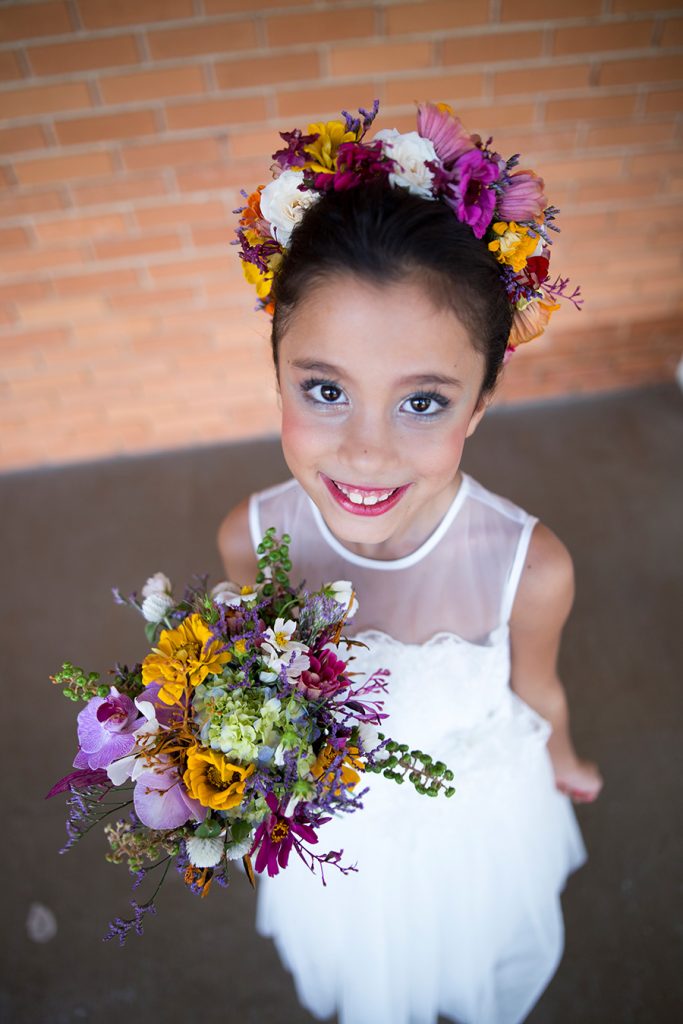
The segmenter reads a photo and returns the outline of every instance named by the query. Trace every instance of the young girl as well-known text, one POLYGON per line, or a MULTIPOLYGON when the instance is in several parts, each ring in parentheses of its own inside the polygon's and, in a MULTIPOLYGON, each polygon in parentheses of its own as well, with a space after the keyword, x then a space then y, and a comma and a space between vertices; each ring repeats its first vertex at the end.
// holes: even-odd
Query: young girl
POLYGON ((376 112, 283 135, 288 147, 276 154, 278 177, 248 200, 239 232, 248 277, 273 315, 272 342, 282 414, 282 446, 293 479, 252 496, 226 516, 218 535, 228 577, 247 583, 257 574, 255 548, 268 526, 291 535, 292 579, 314 589, 330 579, 352 580, 359 606, 346 631, 368 646, 355 649, 354 670, 391 669, 386 706, 389 734, 446 762, 455 774, 456 796, 430 800, 375 774, 368 779, 363 811, 328 822, 320 835, 326 849, 340 849, 358 872, 345 876, 328 868, 326 886, 295 858, 277 878, 259 877, 257 927, 274 938, 304 1006, 320 1020, 337 1012, 340 1024, 435 1024, 439 1013, 462 1024, 511 1024, 524 1020, 557 968, 564 942, 560 895, 568 875, 585 861, 585 851, 570 800, 593 801, 603 784, 596 766, 577 757, 570 738, 566 697, 555 668, 561 634, 574 594, 572 559, 562 542, 533 515, 488 490, 459 468, 463 448, 489 406, 509 345, 540 333, 563 288, 547 284, 548 228, 554 215, 533 172, 519 172, 464 130, 448 107, 425 105, 418 112, 418 133, 381 132, 370 143, 363 138, 376 112))

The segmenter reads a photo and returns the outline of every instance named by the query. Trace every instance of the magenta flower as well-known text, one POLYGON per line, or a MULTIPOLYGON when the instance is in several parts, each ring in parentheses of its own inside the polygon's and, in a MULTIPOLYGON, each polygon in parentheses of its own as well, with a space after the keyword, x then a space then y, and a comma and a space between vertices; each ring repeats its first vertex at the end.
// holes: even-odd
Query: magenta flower
POLYGON ((305 150, 306 146, 316 141, 319 137, 319 132, 308 135, 303 135, 300 129, 295 129, 291 132, 279 132, 280 136, 286 144, 286 148, 279 150, 272 154, 272 158, 281 170, 303 167, 309 158, 305 150))
POLYGON ((134 794, 134 805, 137 816, 144 825, 154 829, 171 829, 185 824, 191 816, 200 821, 204 819, 206 812, 200 803, 189 796, 186 790, 176 767, 169 764, 143 772, 137 779, 134 794))
POLYGON ((334 174, 320 173, 315 175, 312 183, 314 188, 320 191, 334 190, 339 191, 356 187, 364 182, 376 179, 382 175, 387 175, 394 170, 394 161, 384 155, 382 141, 367 143, 348 142, 340 144, 337 151, 337 166, 334 174))
POLYGON ((93 697, 78 715, 77 731, 80 749, 73 763, 74 768, 85 769, 93 769, 106 768, 111 762, 129 754, 135 745, 134 732, 144 721, 134 703, 128 696, 120 694, 116 688, 112 686, 107 697, 93 697))
POLYGON ((58 781, 50 790, 46 795, 45 800, 57 795, 75 789, 79 789, 94 786, 111 785, 110 781, 104 769, 85 769, 73 771, 58 781))
POLYGON ((492 220, 496 203, 496 193, 488 187, 499 178, 499 168, 478 149, 473 149, 460 156, 453 169, 452 183, 444 195, 445 200, 454 210, 458 219, 470 226, 477 238, 482 238, 492 220))
POLYGON ((547 200, 544 194, 544 180, 531 171, 520 171, 511 175, 509 184, 505 189, 498 205, 498 212, 501 220, 518 222, 531 220, 541 216, 547 204, 547 200))
POLYGON ((450 164, 466 152, 474 148, 474 142, 458 118, 448 110, 443 110, 431 103, 418 104, 417 126, 419 135, 430 140, 440 161, 444 164, 450 164))
POLYGON ((330 698, 340 690, 349 685, 349 680, 345 675, 347 664, 336 656, 335 652, 328 647, 314 653, 309 652, 308 656, 310 663, 309 669, 303 671, 296 681, 297 688, 301 690, 309 700, 317 700, 321 698, 330 698))
POLYGON ((257 849, 258 855, 254 866, 256 872, 261 873, 267 868, 268 875, 272 877, 278 874, 280 868, 286 868, 292 847, 301 849, 301 838, 312 844, 318 843, 318 837, 312 826, 305 821, 305 812, 300 804, 292 817, 286 817, 274 794, 270 793, 265 799, 272 813, 258 826, 249 855, 252 856, 257 849))

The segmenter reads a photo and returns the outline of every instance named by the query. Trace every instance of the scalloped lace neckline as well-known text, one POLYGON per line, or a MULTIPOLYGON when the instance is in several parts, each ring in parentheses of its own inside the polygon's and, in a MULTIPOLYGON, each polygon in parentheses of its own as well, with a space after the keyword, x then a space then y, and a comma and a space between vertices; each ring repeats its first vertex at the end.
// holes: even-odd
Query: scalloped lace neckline
POLYGON ((439 631, 427 640, 420 643, 412 643, 401 640, 382 630, 370 628, 362 630, 349 638, 352 640, 358 640, 362 641, 376 639, 382 642, 398 647, 417 649, 428 647, 443 646, 450 642, 480 650, 491 650, 500 646, 500 638, 508 636, 509 630, 509 623, 501 623, 488 634, 487 643, 480 643, 469 640, 456 633, 448 631, 439 631))

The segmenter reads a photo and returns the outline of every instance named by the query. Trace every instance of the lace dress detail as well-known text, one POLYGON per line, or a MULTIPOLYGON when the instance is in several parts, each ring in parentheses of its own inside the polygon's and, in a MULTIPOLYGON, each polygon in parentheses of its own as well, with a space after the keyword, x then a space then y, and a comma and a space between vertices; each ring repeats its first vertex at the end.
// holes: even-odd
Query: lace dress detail
POLYGON ((328 529, 316 507, 294 480, 253 496, 249 511, 254 545, 269 525, 292 536, 293 582, 305 579, 311 590, 332 579, 351 579, 361 606, 348 631, 369 646, 355 649, 354 671, 389 668, 388 733, 445 761, 455 772, 456 796, 432 800, 378 776, 367 777, 363 811, 331 821, 319 833, 323 849, 344 849, 344 862, 358 865, 358 872, 345 877, 330 868, 325 888, 295 857, 282 875, 259 878, 257 928, 273 938, 284 963, 292 973, 301 1003, 319 1020, 337 1013, 339 1024, 435 1024, 439 1014, 463 1024, 516 1024, 523 1021, 556 970, 563 950, 563 923, 559 897, 569 873, 584 863, 586 853, 570 800, 556 790, 546 744, 551 726, 510 689, 509 617, 536 518, 463 473, 460 487, 441 524, 415 553, 393 561, 370 560, 345 549, 328 529))

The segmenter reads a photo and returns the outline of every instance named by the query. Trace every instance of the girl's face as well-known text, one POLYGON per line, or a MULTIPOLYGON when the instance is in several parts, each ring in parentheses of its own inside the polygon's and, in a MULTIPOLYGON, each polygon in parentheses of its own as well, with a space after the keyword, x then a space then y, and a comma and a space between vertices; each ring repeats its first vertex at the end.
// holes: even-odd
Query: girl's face
POLYGON ((372 285, 352 276, 334 276, 317 285, 298 306, 281 341, 278 357, 283 452, 290 470, 320 510, 332 533, 357 553, 376 558, 397 558, 416 550, 443 518, 460 485, 459 466, 465 439, 473 433, 486 408, 485 399, 475 408, 485 369, 484 358, 472 346, 466 329, 452 311, 436 308, 423 287, 405 282, 388 285, 372 285))

